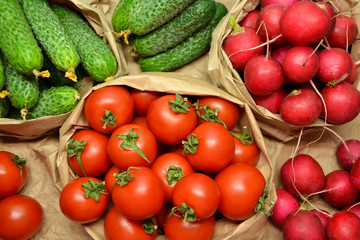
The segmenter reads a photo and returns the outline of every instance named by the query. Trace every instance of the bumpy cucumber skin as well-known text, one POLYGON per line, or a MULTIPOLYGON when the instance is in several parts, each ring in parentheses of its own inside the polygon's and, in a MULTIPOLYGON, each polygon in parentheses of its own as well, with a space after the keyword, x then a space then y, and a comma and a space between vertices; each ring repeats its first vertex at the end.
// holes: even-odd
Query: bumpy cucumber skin
POLYGON ((129 29, 131 33, 138 35, 143 35, 159 27, 168 22, 172 19, 192 3, 195 1, 193 0, 146 0, 137 5, 135 9, 129 18, 129 29))
POLYGON ((20 0, 20 2, 26 17, 34 33, 36 38, 58 70, 65 72, 71 69, 73 70, 80 64, 80 57, 74 45, 69 37, 66 33, 56 14, 52 10, 49 4, 44 0, 20 0))
POLYGON ((158 54, 152 57, 144 58, 139 58, 139 63, 142 71, 146 71, 150 72, 159 71, 165 72, 166 71, 171 71, 184 65, 194 60, 199 57, 210 48, 212 36, 212 33, 216 27, 223 17, 227 14, 228 10, 222 3, 216 2, 216 11, 215 15, 209 24, 204 28, 173 48, 163 53, 158 54))
POLYGON ((37 78, 34 75, 30 76, 26 76, 16 71, 14 67, 5 59, 3 57, 3 61, 5 72, 5 87, 8 92, 10 92, 9 98, 12 106, 18 109, 31 109, 37 104, 39 97, 40 92, 37 78))
POLYGON ((0 90, 3 89, 5 82, 4 68, 1 58, 0 59, 0 90))
POLYGON ((54 86, 50 88, 42 91, 40 95, 38 103, 29 113, 28 119, 33 119, 45 116, 60 115, 72 111, 76 106, 80 100, 80 94, 75 88, 67 86, 54 86))
POLYGON ((118 32, 127 30, 129 27, 129 20, 128 22, 129 16, 130 16, 137 5, 143 1, 141 0, 120 0, 113 13, 112 18, 112 25, 114 29, 114 31, 118 32))
POLYGON ((0 98, 0 118, 4 118, 7 117, 8 114, 10 110, 11 106, 11 104, 8 98, 0 98))
POLYGON ((83 66, 93 80, 100 82, 105 81, 109 77, 113 77, 117 71, 117 61, 113 53, 110 49, 95 32, 88 22, 83 19, 75 12, 64 6, 57 5, 52 8, 53 10, 59 18, 69 36, 70 36, 80 56, 82 66, 83 66))
POLYGON ((191 4, 173 19, 169 22, 149 33, 135 38, 132 44, 135 48, 137 54, 142 57, 152 56, 165 51, 177 45, 205 26, 213 17, 216 11, 215 0, 197 0, 191 4))
POLYGON ((43 56, 41 50, 22 9, 21 6, 17 0, 1 0, 0 5, 0 46, 5 56, 18 72, 27 75, 32 75, 34 70, 40 70, 43 65, 43 56))

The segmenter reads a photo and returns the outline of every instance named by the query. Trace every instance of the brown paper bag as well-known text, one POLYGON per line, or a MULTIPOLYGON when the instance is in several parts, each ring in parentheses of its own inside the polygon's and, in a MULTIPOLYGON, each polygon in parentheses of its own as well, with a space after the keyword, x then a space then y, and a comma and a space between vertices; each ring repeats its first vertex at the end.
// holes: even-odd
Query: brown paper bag
MULTIPOLYGON (((263 107, 256 105, 240 76, 239 72, 233 68, 231 62, 222 48, 222 44, 227 35, 232 31, 229 22, 230 15, 235 15, 237 22, 241 21, 247 14, 249 12, 259 7, 260 1, 258 0, 242 0, 236 2, 230 10, 228 15, 223 20, 213 34, 212 45, 209 55, 208 69, 211 77, 217 84, 221 88, 243 101, 249 104, 254 113, 255 117, 259 120, 258 123, 264 134, 273 136, 283 141, 289 140, 295 137, 301 128, 287 123, 282 120, 279 114, 274 114, 263 107)), ((359 33, 360 29, 360 4, 358 0, 343 1, 339 0, 345 15, 350 16, 355 20, 359 33)), ((360 41, 358 33, 357 39, 353 44, 351 50, 351 55, 354 60, 360 60, 360 41)), ((305 128, 305 133, 311 132, 314 127, 316 128, 325 124, 324 120, 320 118, 316 121, 305 128)), ((354 85, 360 90, 360 74, 354 85)), ((331 124, 326 125, 331 126, 331 124)))
MULTIPOLYGON (((93 90, 109 85, 122 85, 143 90, 157 91, 169 93, 175 93, 198 96, 205 95, 218 96, 238 104, 242 110, 241 117, 238 127, 250 126, 256 142, 260 149, 260 158, 257 167, 263 174, 267 178, 272 176, 272 167, 261 132, 253 115, 248 105, 244 103, 213 85, 205 81, 183 73, 141 73, 136 75, 131 75, 118 78, 111 81, 94 86, 93 90)), ((85 95, 76 109, 71 114, 60 129, 60 142, 56 173, 59 178, 54 180, 58 188, 62 188, 76 176, 69 167, 65 150, 66 144, 76 130, 81 129, 89 128, 82 111, 87 95, 85 95)), ((264 225, 267 220, 267 216, 263 213, 259 213, 241 223, 224 219, 218 220, 214 239, 260 239, 264 234, 264 225)), ((95 239, 104 239, 103 225, 104 217, 95 222, 85 226, 86 231, 95 239)), ((270 188, 269 201, 275 201, 274 186, 270 178, 270 188)), ((162 239, 164 235, 157 238, 162 239)))

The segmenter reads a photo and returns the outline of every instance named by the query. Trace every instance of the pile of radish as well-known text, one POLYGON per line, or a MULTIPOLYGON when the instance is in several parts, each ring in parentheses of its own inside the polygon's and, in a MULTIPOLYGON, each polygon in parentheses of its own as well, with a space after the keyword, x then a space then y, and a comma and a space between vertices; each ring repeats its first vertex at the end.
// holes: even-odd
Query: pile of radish
POLYGON ((279 114, 284 121, 294 126, 305 126, 313 123, 320 118, 329 123, 338 125, 352 121, 360 113, 360 91, 353 85, 356 81, 358 61, 352 59, 350 52, 357 33, 357 29, 354 20, 342 11, 341 7, 336 1, 280 0, 263 0, 260 6, 247 14, 241 21, 237 23, 234 16, 229 17, 233 31, 224 39, 223 48, 234 68, 238 71, 255 103, 267 109, 274 114, 279 114))

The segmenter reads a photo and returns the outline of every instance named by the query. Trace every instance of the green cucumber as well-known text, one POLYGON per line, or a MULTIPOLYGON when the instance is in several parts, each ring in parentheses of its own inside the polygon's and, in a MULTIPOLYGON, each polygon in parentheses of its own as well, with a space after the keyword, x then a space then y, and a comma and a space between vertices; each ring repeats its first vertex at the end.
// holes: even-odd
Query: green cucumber
POLYGON ((11 104, 8 98, 0 98, 0 118, 4 118, 7 117, 8 114, 10 110, 11 106, 11 104))
POLYGON ((5 82, 4 68, 1 58, 0 59, 0 90, 3 89, 5 82))
POLYGON ((80 56, 81 64, 93 80, 100 82, 106 81, 113 78, 117 71, 117 61, 112 51, 94 30, 88 22, 75 12, 64 6, 57 5, 52 8, 53 10, 59 18, 69 36, 70 36, 80 56))
POLYGON ((173 19, 164 25, 145 35, 137 36, 131 44, 138 55, 142 57, 152 56, 174 47, 208 24, 215 14, 216 9, 215 0, 197 0, 191 4, 173 19))
POLYGON ((67 113, 73 110, 77 105, 80 100, 80 95, 78 91, 74 88, 69 86, 54 86, 50 88, 43 90, 40 94, 39 100, 37 104, 29 113, 29 119, 33 119, 45 116, 59 115, 67 113))
POLYGON ((128 22, 129 16, 130 16, 137 5, 143 1, 141 0, 120 0, 120 1, 117 5, 113 13, 111 20, 114 31, 119 32, 127 30, 129 27, 129 20, 128 22))
POLYGON ((185 9, 185 8, 195 1, 193 0, 146 0, 137 5, 135 9, 129 17, 129 32, 138 35, 143 35, 159 27, 168 22, 185 9))
POLYGON ((34 33, 37 40, 58 70, 65 72, 65 76, 66 76, 76 82, 75 68, 80 64, 80 57, 75 47, 70 38, 66 33, 64 28, 46 0, 20 0, 20 2, 26 17, 34 33))
POLYGON ((18 72, 28 76, 38 72, 43 67, 43 57, 41 49, 38 44, 18 0, 1 0, 0 5, 0 46, 5 56, 18 72))
POLYGON ((204 53, 209 50, 211 43, 212 33, 216 27, 223 17, 227 14, 228 10, 222 3, 216 2, 216 12, 213 18, 209 24, 198 32, 193 35, 186 40, 174 47, 164 52, 151 57, 145 58, 140 58, 139 63, 141 68, 143 72, 164 71, 171 71, 184 65, 194 60, 199 57, 204 53))

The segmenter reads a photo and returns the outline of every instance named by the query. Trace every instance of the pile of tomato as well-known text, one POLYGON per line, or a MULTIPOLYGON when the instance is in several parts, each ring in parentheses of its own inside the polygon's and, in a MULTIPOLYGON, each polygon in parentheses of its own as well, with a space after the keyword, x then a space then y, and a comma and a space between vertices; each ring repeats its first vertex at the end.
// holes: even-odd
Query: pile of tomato
POLYGON ((245 220, 264 209, 264 200, 267 196, 267 181, 257 167, 260 152, 250 132, 246 127, 239 129, 241 109, 237 104, 216 96, 183 96, 179 94, 140 90, 123 85, 106 85, 91 92, 84 101, 83 114, 89 127, 76 130, 65 146, 69 167, 77 176, 62 189, 59 202, 60 207, 65 216, 77 223, 86 224, 104 217, 104 232, 106 239, 155 239, 159 234, 163 234, 169 239, 211 239, 214 235, 217 218, 226 218, 233 221, 245 220))

